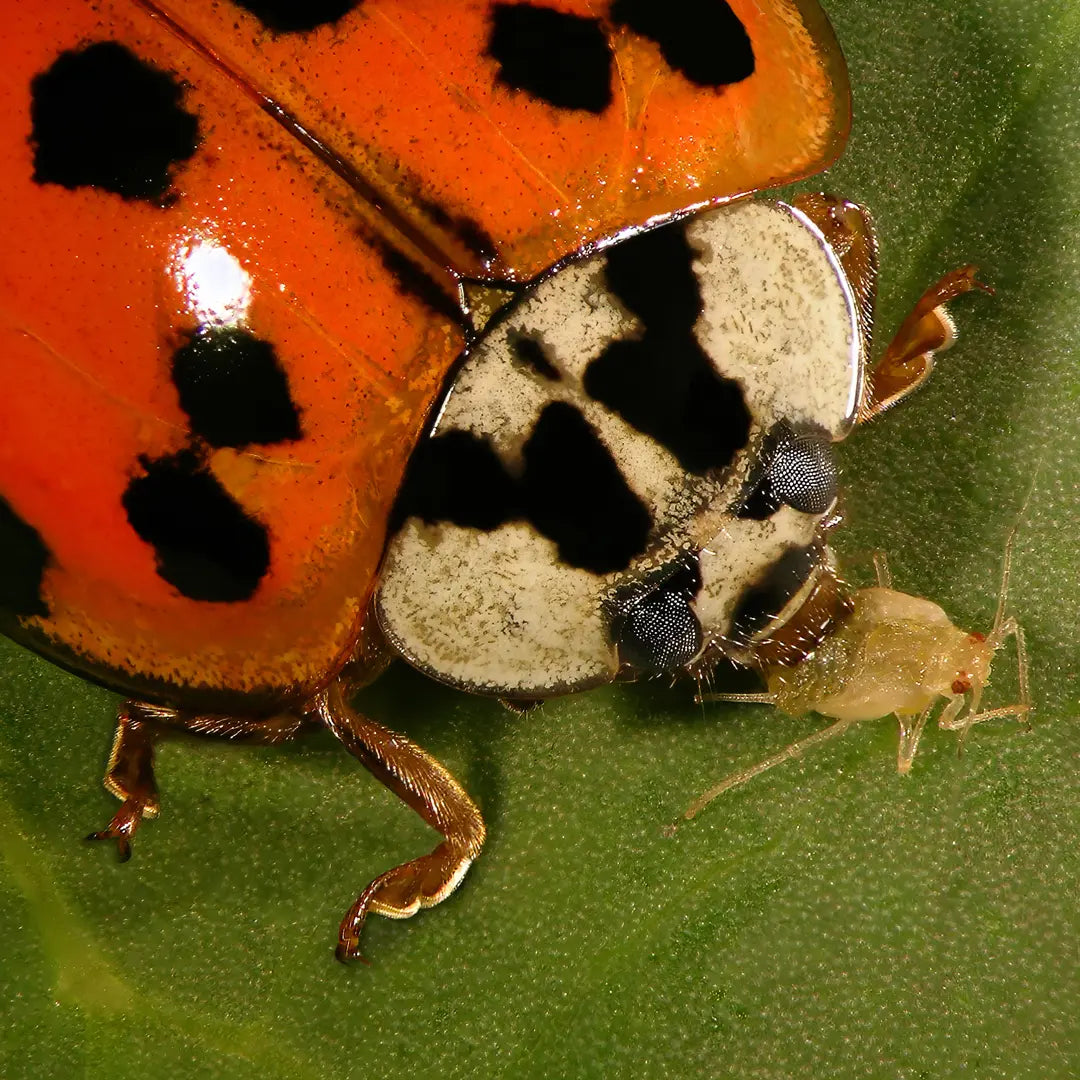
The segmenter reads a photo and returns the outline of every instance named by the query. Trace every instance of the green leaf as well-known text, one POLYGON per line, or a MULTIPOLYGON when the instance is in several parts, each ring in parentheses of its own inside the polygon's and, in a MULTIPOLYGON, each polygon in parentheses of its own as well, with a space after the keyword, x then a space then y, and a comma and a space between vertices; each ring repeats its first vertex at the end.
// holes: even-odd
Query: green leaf
MULTIPOLYGON (((177 739, 158 758, 165 807, 125 865, 79 838, 106 821, 115 807, 98 785, 117 700, 6 643, 0 648, 1 1076, 109 1078, 537 1077, 1066 1077, 1080 1058, 1077 879, 1080 459, 1080 244, 1080 109, 1077 86, 1080 11, 1071 0, 943 0, 937 5, 835 0, 828 5, 851 66, 856 122, 849 150, 829 175, 809 183, 865 203, 875 214, 882 246, 879 322, 886 337, 927 284, 955 264, 977 262, 998 296, 967 296, 954 305, 962 336, 923 391, 843 445, 847 520, 835 543, 850 560, 883 548, 900 588, 938 600, 961 626, 986 629, 994 616, 1005 537, 1018 525, 1009 605, 1027 632, 1036 715, 1028 735, 1010 721, 974 729, 959 758, 953 736, 930 730, 910 777, 896 776, 894 725, 870 723, 720 799, 692 823, 666 829, 707 786, 818 728, 821 718, 786 719, 763 707, 693 706, 688 687, 618 687, 548 704, 522 718, 439 688, 399 666, 367 694, 363 705, 446 761, 483 806, 491 834, 486 852, 454 899, 407 924, 371 919, 364 946, 374 965, 342 967, 331 958, 338 919, 370 877, 431 845, 430 833, 325 735, 272 751, 177 739)), ((994 701, 1016 694, 1015 667, 1002 655, 995 670, 994 701)))

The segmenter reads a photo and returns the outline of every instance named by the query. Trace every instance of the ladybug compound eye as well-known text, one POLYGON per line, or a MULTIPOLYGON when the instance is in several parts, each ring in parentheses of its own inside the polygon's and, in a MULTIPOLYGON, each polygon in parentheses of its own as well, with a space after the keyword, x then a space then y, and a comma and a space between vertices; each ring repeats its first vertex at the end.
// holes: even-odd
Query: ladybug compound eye
POLYGON ((628 601, 615 621, 615 636, 620 660, 642 673, 651 675, 677 671, 692 661, 702 648, 704 636, 700 622, 690 604, 702 584, 696 564, 678 567, 658 585, 628 601))
POLYGON ((703 639, 701 627, 690 605, 689 598, 680 593, 660 590, 637 605, 626 615, 619 634, 618 645, 620 659, 645 673, 658 674, 677 670, 687 665, 700 651, 703 639))
POLYGON ((805 513, 822 514, 831 506, 837 495, 837 472, 831 449, 832 440, 826 431, 811 427, 798 430, 786 421, 779 421, 763 440, 760 466, 752 475, 749 491, 744 497, 739 516, 760 519, 771 516, 783 504, 805 513))

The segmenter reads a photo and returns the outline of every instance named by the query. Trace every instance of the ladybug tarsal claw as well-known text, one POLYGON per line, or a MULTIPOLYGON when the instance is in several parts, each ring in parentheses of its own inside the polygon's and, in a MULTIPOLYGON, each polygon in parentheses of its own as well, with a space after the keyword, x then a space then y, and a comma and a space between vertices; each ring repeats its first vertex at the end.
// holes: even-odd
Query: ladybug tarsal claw
POLYGON ((152 808, 156 810, 156 801, 152 803, 136 798, 127 798, 105 829, 91 833, 85 837, 86 842, 114 840, 116 844, 119 862, 125 862, 130 859, 132 852, 132 839, 145 813, 152 816, 152 808))
POLYGON ((83 839, 87 842, 114 840, 116 843, 118 862, 126 862, 131 858, 132 848, 130 840, 126 836, 118 835, 108 829, 89 834, 83 839))
POLYGON ((340 963, 347 964, 357 960, 365 966, 371 966, 371 961, 359 952, 359 931, 348 939, 342 937, 335 950, 335 957, 340 963))

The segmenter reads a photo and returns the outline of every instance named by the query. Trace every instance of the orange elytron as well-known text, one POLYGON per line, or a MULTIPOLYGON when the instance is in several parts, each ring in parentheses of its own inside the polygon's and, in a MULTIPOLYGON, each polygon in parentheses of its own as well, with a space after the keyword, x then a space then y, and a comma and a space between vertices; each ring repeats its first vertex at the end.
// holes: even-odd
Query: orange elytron
POLYGON ((158 805, 151 767, 153 738, 163 725, 278 740, 321 722, 449 839, 434 854, 386 874, 365 891, 343 926, 341 955, 353 956, 366 910, 402 915, 446 896, 480 848, 484 825, 463 790, 423 752, 348 709, 342 687, 377 652, 365 622, 396 489, 453 361, 473 339, 464 284, 527 281, 557 261, 625 229, 817 172, 840 153, 849 125, 848 89, 841 54, 814 0, 684 2, 345 0, 37 0, 8 11, 0 77, 0 179, 4 238, 0 266, 0 630, 54 660, 126 695, 107 785, 125 804, 104 833, 122 844, 158 805))

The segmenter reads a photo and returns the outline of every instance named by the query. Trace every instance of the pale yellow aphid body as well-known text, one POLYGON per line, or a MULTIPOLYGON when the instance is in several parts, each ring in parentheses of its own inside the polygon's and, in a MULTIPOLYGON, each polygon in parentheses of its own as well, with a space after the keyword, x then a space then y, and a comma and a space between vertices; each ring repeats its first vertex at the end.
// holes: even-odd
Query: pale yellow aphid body
POLYGON ((808 748, 841 734, 857 722, 894 715, 899 723, 898 772, 909 772, 924 728, 939 705, 938 725, 965 734, 974 724, 1009 716, 1025 723, 1031 709, 1024 635, 1016 620, 1005 615, 1014 530, 1006 543, 1002 580, 995 622, 989 634, 971 633, 956 627, 939 604, 892 589, 884 557, 876 556, 879 585, 852 592, 850 614, 796 665, 769 665, 763 672, 768 691, 761 694, 703 694, 702 699, 770 704, 793 716, 816 712, 836 722, 767 759, 726 778, 697 799, 684 816, 690 819, 719 795, 778 764, 802 755, 808 748), (1013 705, 980 711, 981 698, 996 654, 1010 637, 1016 640, 1020 700, 1013 705))

